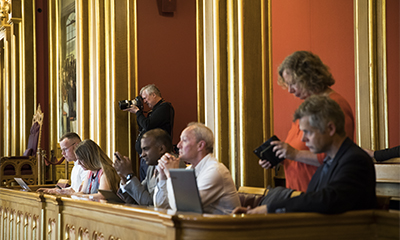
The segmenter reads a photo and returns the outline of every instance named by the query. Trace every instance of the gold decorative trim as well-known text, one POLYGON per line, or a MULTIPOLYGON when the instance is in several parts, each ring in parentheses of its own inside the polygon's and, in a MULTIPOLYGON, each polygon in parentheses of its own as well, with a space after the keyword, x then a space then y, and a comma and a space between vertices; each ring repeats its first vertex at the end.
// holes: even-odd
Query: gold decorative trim
POLYGON ((386 0, 372 0, 364 1, 354 0, 354 5, 355 53, 356 105, 356 121, 357 141, 359 145, 365 148, 375 149, 379 149, 388 147, 387 86, 387 57, 386 50, 386 0))
POLYGON ((236 83, 235 94, 237 94, 237 98, 239 101, 237 104, 237 111, 238 116, 232 116, 235 121, 235 128, 237 129, 236 138, 238 142, 235 149, 237 157, 241 160, 237 162, 240 176, 236 176, 240 182, 236 181, 240 186, 246 186, 245 179, 246 175, 245 170, 245 163, 244 159, 246 159, 245 154, 245 146, 244 139, 246 128, 246 123, 243 122, 244 110, 245 106, 243 104, 245 100, 243 95, 244 79, 244 43, 244 14, 243 12, 244 4, 243 0, 237 0, 237 40, 237 54, 236 56, 238 61, 237 70, 236 83))
POLYGON ((374 150, 376 147, 376 141, 374 141, 378 133, 377 128, 377 121, 376 123, 377 111, 375 105, 377 99, 376 86, 376 50, 375 52, 376 46, 376 0, 369 0, 368 3, 368 43, 369 49, 368 47, 369 52, 368 56, 369 64, 369 88, 370 96, 369 101, 370 113, 371 130, 370 128, 371 134, 371 146, 374 150))
POLYGON ((208 2, 197 0, 198 7, 202 1, 202 18, 199 8, 197 14, 197 42, 198 64, 199 75, 198 80, 198 106, 199 120, 203 119, 214 132, 215 136, 215 156, 230 169, 233 178, 237 185, 260 185, 262 181, 263 170, 257 165, 252 164, 255 158, 250 149, 261 143, 264 137, 264 130, 269 133, 271 127, 268 116, 270 112, 271 101, 267 101, 267 95, 273 91, 268 89, 271 83, 267 83, 269 71, 269 47, 266 40, 267 29, 263 22, 267 19, 266 6, 263 1, 250 2, 241 0, 213 1, 208 2), (254 112, 263 114, 258 118, 249 117, 254 112), (261 131, 253 132, 254 129, 264 129, 261 131), (212 25, 209 26, 209 19, 212 19, 212 25), (210 62, 213 67, 209 67, 210 62))
POLYGON ((376 149, 381 149, 389 147, 389 134, 388 111, 388 96, 387 81, 388 83, 387 74, 387 44, 386 9, 386 0, 378 0, 377 9, 377 66, 378 91, 378 107, 379 111, 378 116, 379 127, 378 125, 379 136, 376 137, 379 141, 379 148, 376 149))
MULTIPOLYGON (((220 27, 219 29, 220 21, 220 17, 219 13, 220 9, 219 4, 221 3, 218 1, 213 1, 213 34, 214 38, 213 45, 213 60, 214 58, 213 65, 213 86, 214 92, 213 96, 214 102, 214 140, 216 146, 221 146, 221 138, 222 136, 220 128, 221 124, 220 103, 220 93, 221 89, 220 87, 221 75, 220 77, 221 72, 220 63, 221 65, 220 50, 220 27)), ((221 153, 220 148, 216 147, 218 148, 214 148, 214 155, 218 158, 216 159, 221 159, 221 153)))
MULTIPOLYGON (((229 129, 235 129, 236 122, 235 113, 232 109, 235 109, 237 103, 234 100, 236 95, 235 92, 235 80, 237 77, 237 68, 233 66, 235 66, 237 44, 235 41, 235 37, 238 33, 235 31, 237 22, 237 18, 234 13, 237 6, 235 6, 234 1, 227 1, 227 49, 228 65, 231 66, 228 70, 228 93, 229 103, 228 103, 230 111, 228 112, 229 116, 229 129)), ((237 152, 236 151, 237 142, 230 140, 229 143, 229 160, 231 176, 236 183, 239 178, 240 174, 238 174, 238 170, 240 167, 236 166, 241 162, 236 159, 237 152)), ((234 131, 229 131, 228 135, 230 139, 237 139, 237 133, 234 131)))
POLYGON ((204 14, 204 0, 197 0, 196 3, 196 47, 197 69, 197 115, 198 122, 205 123, 205 108, 204 103, 205 105, 204 94, 204 54, 204 34, 203 30, 204 26, 204 22, 203 18, 204 14))
MULTIPOLYGON (((263 136, 264 140, 268 139, 272 135, 274 131, 274 127, 273 88, 273 77, 272 54, 272 1, 268 0, 267 6, 264 5, 264 1, 262 1, 263 17, 262 24, 268 21, 268 26, 267 30, 265 25, 262 26, 263 35, 262 39, 268 39, 268 43, 266 45, 264 40, 263 43, 263 58, 262 56, 263 64, 263 78, 266 80, 263 80, 263 102, 265 103, 266 107, 263 108, 263 123, 270 123, 265 125, 263 136)), ((274 186, 274 175, 275 169, 264 170, 264 187, 270 186, 274 186)))

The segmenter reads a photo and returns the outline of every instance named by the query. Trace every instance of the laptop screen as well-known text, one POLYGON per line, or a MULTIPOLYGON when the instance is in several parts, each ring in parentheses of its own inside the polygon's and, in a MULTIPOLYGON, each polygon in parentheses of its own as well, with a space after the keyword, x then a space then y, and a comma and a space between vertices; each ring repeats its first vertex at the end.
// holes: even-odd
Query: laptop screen
POLYGON ((98 189, 98 190, 104 197, 108 202, 113 203, 124 203, 126 202, 122 200, 117 194, 110 190, 106 190, 98 189))
POLYGON ((14 178, 15 181, 21 186, 24 191, 31 191, 31 190, 28 186, 24 181, 22 178, 14 178))
POLYGON ((203 213, 202 205, 197 185, 195 173, 194 169, 169 169, 171 180, 173 186, 176 205, 178 211, 194 212, 199 213, 203 213))

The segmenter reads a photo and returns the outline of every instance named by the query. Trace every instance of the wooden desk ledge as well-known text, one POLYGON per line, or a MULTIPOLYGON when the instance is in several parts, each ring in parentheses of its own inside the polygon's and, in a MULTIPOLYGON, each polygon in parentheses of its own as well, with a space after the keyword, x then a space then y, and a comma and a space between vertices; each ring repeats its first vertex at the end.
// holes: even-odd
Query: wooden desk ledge
MULTIPOLYGON (((36 233, 36 239, 45 239, 44 236, 52 235, 51 239, 61 240, 63 236, 68 235, 68 239, 77 239, 72 236, 81 236, 83 232, 90 234, 101 233, 107 239, 166 239, 170 240, 179 239, 213 239, 217 240, 226 239, 353 239, 400 239, 400 213, 381 210, 374 210, 352 211, 341 214, 328 215, 315 213, 295 213, 252 215, 239 214, 235 215, 218 215, 177 212, 149 207, 126 204, 113 204, 72 199, 68 197, 64 197, 0 188, 0 208, 5 222, 6 217, 15 222, 16 214, 22 215, 26 218, 32 215, 40 228, 38 229, 31 225, 26 230, 32 234, 36 233)), ((24 234, 25 228, 19 227, 9 228, 15 234, 24 234)), ((8 231, 8 225, 2 224, 2 231, 8 231)), ((0 240, 4 240, 1 235, 0 240)))
POLYGON ((299 213, 269 214, 257 214, 253 215, 243 214, 230 215, 194 214, 178 212, 177 215, 178 220, 183 224, 195 223, 196 227, 222 228, 220 227, 223 226, 228 229, 233 228, 237 229, 240 228, 246 229, 251 228, 272 228, 289 226, 293 227, 312 226, 328 226, 337 224, 341 225, 352 224, 360 224, 373 223, 378 218, 385 218, 387 219, 395 225, 399 226, 400 220, 400 212, 390 212, 382 210, 362 210, 360 211, 352 211, 340 214, 299 213))

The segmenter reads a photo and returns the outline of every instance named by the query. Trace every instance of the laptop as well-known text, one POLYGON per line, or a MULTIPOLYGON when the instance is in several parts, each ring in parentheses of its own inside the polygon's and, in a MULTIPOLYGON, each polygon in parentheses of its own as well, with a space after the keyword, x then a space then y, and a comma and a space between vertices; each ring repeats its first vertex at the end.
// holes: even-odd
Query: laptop
POLYGON ((169 169, 171 180, 173 186, 176 205, 178 211, 188 212, 203 213, 202 205, 199 193, 194 169, 169 169))
POLYGON ((22 178, 14 178, 15 181, 21 186, 23 191, 31 192, 31 190, 27 184, 26 184, 22 178))
POLYGON ((120 198, 117 194, 110 190, 106 190, 98 189, 98 190, 104 197, 108 202, 113 203, 125 203, 125 201, 120 198))

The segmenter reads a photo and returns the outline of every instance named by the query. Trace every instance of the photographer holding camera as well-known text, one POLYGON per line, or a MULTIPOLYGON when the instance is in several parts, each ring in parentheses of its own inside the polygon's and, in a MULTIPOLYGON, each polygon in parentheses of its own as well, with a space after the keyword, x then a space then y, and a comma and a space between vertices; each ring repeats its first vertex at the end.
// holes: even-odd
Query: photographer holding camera
MULTIPOLYGON (((124 105, 123 101, 119 102, 121 110, 130 112, 136 114, 137 118, 137 122, 139 127, 139 133, 135 144, 135 148, 139 155, 140 155, 142 151, 141 146, 141 138, 144 133, 152 129, 159 128, 164 130, 172 137, 173 126, 174 122, 174 109, 171 103, 165 101, 161 96, 159 89, 153 84, 150 84, 143 87, 140 91, 140 96, 136 97, 135 100, 129 101, 127 108, 124 109, 124 105), (146 117, 143 111, 143 102, 147 104, 151 110, 149 112, 146 117)), ((143 180, 146 176, 147 168, 148 166, 144 160, 140 159, 140 179, 143 180)))

